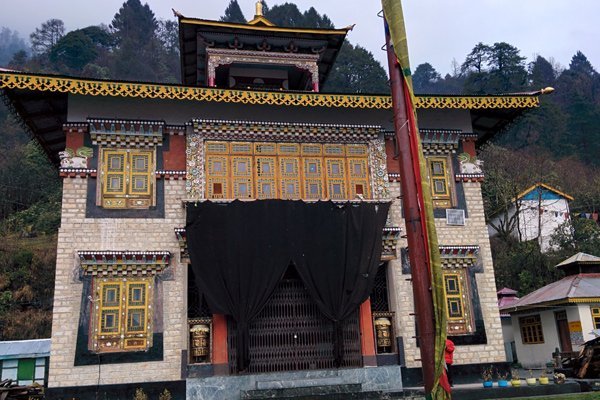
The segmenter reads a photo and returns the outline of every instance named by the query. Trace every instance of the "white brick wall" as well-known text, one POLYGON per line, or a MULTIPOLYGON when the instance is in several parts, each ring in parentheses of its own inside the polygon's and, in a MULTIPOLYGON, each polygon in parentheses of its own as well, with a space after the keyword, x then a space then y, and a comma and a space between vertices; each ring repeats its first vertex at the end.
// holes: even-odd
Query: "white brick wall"
MULTIPOLYGON (((468 211, 468 216, 465 226, 447 226, 445 219, 435 219, 439 245, 478 245, 480 258, 483 266, 483 273, 475 273, 487 338, 487 345, 457 346, 454 355, 455 364, 488 363, 506 361, 503 344, 501 324, 497 305, 496 288, 489 239, 484 214, 480 183, 474 182, 463 183, 468 211)), ((414 313, 412 283, 406 280, 409 276, 402 274, 400 259, 389 262, 390 273, 388 281, 392 311, 396 312, 395 330, 397 336, 402 336, 404 340, 406 363, 406 367, 420 367, 420 353, 415 341, 415 317, 408 314, 414 313)), ((400 183, 390 183, 391 198, 395 199, 392 208, 392 221, 405 231, 406 227, 401 215, 400 202, 397 198, 400 194, 400 183)), ((406 246, 406 240, 400 239, 398 249, 406 246)))
POLYGON ((131 218, 125 219, 85 218, 85 203, 87 188, 87 178, 72 178, 63 180, 62 217, 58 240, 54 307, 53 312, 52 341, 49 376, 49 387, 57 387, 123 383, 176 380, 181 379, 181 350, 187 348, 187 311, 186 264, 180 264, 179 247, 173 228, 185 226, 185 210, 181 201, 185 196, 185 180, 165 180, 165 218, 131 218), (164 330, 163 361, 128 364, 109 364, 73 367, 83 285, 75 279, 79 260, 76 253, 81 250, 120 250, 141 251, 164 250, 172 252, 169 268, 173 269, 174 280, 163 281, 163 324, 164 330))

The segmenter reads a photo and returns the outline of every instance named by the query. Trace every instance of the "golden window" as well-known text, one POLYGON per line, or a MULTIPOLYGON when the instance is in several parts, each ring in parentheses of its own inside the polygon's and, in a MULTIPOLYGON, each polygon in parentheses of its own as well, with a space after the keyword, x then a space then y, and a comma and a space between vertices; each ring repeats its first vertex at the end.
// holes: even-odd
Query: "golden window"
POLYGON ((431 193, 434 205, 437 208, 450 208, 452 205, 452 196, 450 175, 448 158, 444 157, 427 157, 427 162, 430 178, 431 193))
POLYGON ((358 196, 370 199, 368 150, 368 146, 363 144, 274 143, 270 142, 226 142, 206 141, 205 146, 206 198, 213 199, 249 198, 266 199, 270 198, 293 199, 334 199, 339 200, 354 199, 358 196))
POLYGON ((98 195, 98 205, 107 208, 123 209, 128 208, 148 208, 154 204, 154 191, 155 183, 154 168, 155 150, 125 149, 102 149, 101 164, 101 183, 98 195))
POLYGON ((94 306, 92 314, 92 335, 90 345, 91 350, 97 352, 115 352, 147 350, 152 344, 152 309, 150 300, 153 292, 153 278, 94 278, 94 306))
POLYGON ((448 333, 453 335, 460 334, 465 334, 473 330, 471 325, 472 319, 469 307, 470 301, 470 296, 467 283, 466 272, 465 268, 447 270, 443 272, 444 290, 446 301, 446 309, 448 321, 448 333))
POLYGON ((591 307, 592 320, 594 329, 600 329, 600 306, 596 307, 591 307))
POLYGON ((523 344, 539 344, 544 343, 544 339, 542 326, 540 314, 518 318, 519 322, 522 341, 523 344))

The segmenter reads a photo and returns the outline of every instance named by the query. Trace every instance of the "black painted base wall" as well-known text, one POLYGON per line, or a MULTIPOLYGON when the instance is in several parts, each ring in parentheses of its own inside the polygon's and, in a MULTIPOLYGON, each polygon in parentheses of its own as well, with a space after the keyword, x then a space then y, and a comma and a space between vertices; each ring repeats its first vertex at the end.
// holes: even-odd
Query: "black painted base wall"
MULTIPOLYGON (((468 364, 456 365, 452 365, 453 384, 461 384, 482 382, 481 374, 483 370, 492 366, 495 371, 506 372, 510 372, 510 363, 506 362, 499 362, 495 363, 468 364)), ((422 372, 421 368, 410 368, 402 367, 402 379, 404 387, 416 387, 423 386, 422 372)))
POLYGON ((48 388, 46 392, 46 400, 133 400, 136 390, 140 388, 144 390, 150 400, 158 399, 160 394, 166 389, 170 392, 172 400, 185 400, 186 396, 186 381, 168 381, 164 382, 138 383, 127 384, 73 387, 57 388, 48 388))

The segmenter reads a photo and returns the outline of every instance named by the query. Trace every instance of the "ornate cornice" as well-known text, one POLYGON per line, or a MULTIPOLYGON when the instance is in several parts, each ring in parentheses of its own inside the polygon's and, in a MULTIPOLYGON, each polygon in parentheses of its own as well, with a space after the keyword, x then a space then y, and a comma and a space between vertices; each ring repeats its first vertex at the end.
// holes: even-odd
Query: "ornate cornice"
POLYGON ((199 134, 208 139, 243 140, 263 140, 272 141, 283 140, 287 141, 291 140, 321 142, 341 141, 348 142, 365 142, 377 138, 382 128, 377 125, 357 125, 298 123, 264 122, 254 121, 237 121, 193 119, 194 132, 199 134))
POLYGON ((171 254, 167 251, 79 251, 77 254, 79 258, 83 274, 107 276, 148 276, 160 274, 168 267, 171 254))
MULTIPOLYGON (((227 89, 192 87, 165 84, 107 81, 54 76, 35 75, 9 72, 0 72, 0 89, 23 89, 35 91, 52 92, 94 96, 130 97, 137 98, 183 100, 286 106, 335 107, 373 109, 392 109, 391 97, 384 95, 366 95, 280 92, 232 90, 227 89)), ((416 96, 416 108, 433 109, 482 109, 507 108, 514 109, 539 107, 539 99, 538 95, 462 96, 416 96)))

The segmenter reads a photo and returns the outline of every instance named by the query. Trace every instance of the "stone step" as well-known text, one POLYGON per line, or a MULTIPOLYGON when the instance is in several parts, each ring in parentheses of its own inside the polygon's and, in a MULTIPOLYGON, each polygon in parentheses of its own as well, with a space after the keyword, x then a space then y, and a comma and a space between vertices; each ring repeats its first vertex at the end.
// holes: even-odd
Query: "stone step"
POLYGON ((256 389, 280 389, 284 388, 307 387, 320 386, 322 387, 338 385, 343 385, 344 383, 343 378, 336 376, 329 377, 319 377, 290 380, 272 380, 256 381, 256 389))
POLYGON ((337 385, 294 387, 284 387, 269 389, 261 389, 241 391, 241 400, 287 399, 294 400, 308 400, 312 399, 327 400, 370 400, 391 398, 381 391, 363 392, 361 384, 335 384, 337 385))

